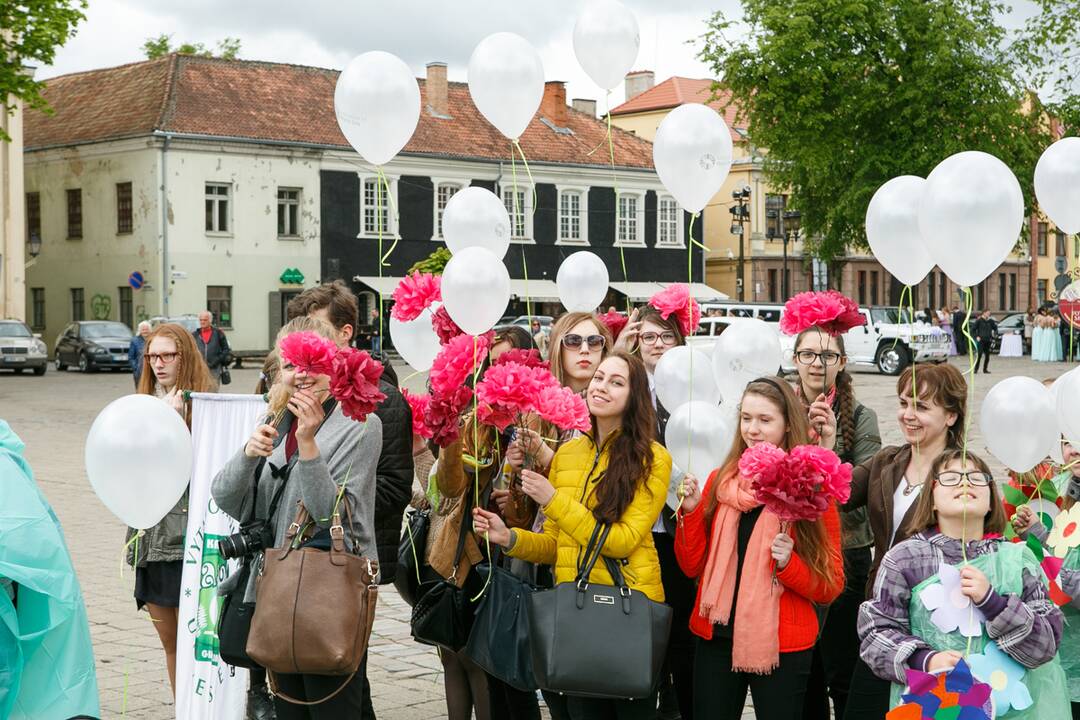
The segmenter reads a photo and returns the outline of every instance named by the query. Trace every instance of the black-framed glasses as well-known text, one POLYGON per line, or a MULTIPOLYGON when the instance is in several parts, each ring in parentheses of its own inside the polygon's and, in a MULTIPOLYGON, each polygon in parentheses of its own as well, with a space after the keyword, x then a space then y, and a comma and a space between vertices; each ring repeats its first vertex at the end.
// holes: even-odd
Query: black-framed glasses
POLYGON ((640 340, 643 344, 650 345, 654 345, 658 340, 666 346, 670 346, 675 344, 677 339, 675 333, 671 331, 665 331, 660 333, 652 332, 644 332, 639 335, 640 340))
POLYGON ((955 471, 945 471, 939 472, 936 476, 937 483, 942 486, 947 487, 954 487, 959 485, 965 479, 970 486, 989 486, 993 479, 990 474, 978 470, 965 472, 955 471))
POLYGON ((584 336, 576 334, 567 334, 562 337, 562 344, 566 347, 574 349, 580 348, 583 343, 586 343, 589 349, 594 350, 603 349, 606 344, 606 339, 601 335, 592 335, 584 336))
POLYGON ((808 366, 813 365, 818 359, 824 367, 829 367, 839 364, 842 357, 839 353, 831 352, 826 352, 818 353, 813 351, 805 350, 796 352, 796 357, 799 363, 808 366))

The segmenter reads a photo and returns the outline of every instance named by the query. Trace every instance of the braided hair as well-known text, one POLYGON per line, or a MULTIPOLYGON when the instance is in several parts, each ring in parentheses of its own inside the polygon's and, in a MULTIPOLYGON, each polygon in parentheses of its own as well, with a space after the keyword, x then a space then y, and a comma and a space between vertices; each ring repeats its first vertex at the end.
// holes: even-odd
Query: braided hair
MULTIPOLYGON (((856 402, 853 389, 853 382, 850 374, 845 368, 838 372, 835 380, 838 434, 842 442, 843 454, 850 457, 854 450, 856 438, 855 416, 856 402)), ((805 330, 797 336, 795 344, 796 351, 800 346, 803 339, 808 333, 816 333, 827 334, 823 329, 812 327, 805 330)), ((843 336, 836 334, 835 338, 840 356, 847 358, 843 336)), ((807 403, 813 402, 813 398, 804 398, 807 403)))

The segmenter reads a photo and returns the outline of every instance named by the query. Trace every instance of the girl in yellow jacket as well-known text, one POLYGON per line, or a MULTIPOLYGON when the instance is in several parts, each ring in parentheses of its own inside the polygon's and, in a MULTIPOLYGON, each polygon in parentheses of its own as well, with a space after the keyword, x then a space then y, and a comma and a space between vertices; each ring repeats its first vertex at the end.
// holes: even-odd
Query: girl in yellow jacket
MULTIPOLYGON (((654 440, 656 422, 645 368, 639 359, 617 350, 601 362, 585 394, 592 417, 592 433, 565 443, 553 457, 548 478, 527 470, 522 471, 523 490, 543 507, 546 518, 542 534, 507 528, 498 516, 480 508, 474 509, 474 530, 486 534, 491 542, 505 547, 510 556, 533 562, 554 565, 556 583, 574 581, 577 563, 597 524, 611 524, 611 529, 601 554, 618 560, 626 582, 655 601, 664 601, 659 564, 651 530, 665 503, 671 468, 670 454, 654 440)), ((569 697, 569 712, 574 720, 602 717, 649 718, 655 715, 656 697, 634 700, 615 700, 569 697)), ((602 563, 595 564, 588 582, 610 585, 614 583, 602 563)))

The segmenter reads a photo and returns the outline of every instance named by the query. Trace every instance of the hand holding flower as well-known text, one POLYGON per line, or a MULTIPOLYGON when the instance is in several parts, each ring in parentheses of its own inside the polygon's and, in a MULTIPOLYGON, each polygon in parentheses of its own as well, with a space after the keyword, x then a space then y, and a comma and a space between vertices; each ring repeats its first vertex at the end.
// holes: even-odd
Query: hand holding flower
POLYGON ((554 497, 556 493, 555 488, 546 477, 530 470, 521 470, 522 482, 522 488, 524 492, 541 506, 546 506, 554 497))
POLYGON ((961 593, 969 598, 975 604, 981 603, 985 599, 991 588, 989 581, 985 574, 973 566, 969 565, 964 567, 960 570, 960 583, 961 593))

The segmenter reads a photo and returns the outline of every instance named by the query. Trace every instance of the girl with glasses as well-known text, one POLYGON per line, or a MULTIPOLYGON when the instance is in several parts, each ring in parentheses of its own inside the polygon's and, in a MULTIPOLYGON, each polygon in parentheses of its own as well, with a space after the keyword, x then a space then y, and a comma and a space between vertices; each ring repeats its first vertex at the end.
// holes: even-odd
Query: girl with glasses
POLYGON ((1001 697, 995 697, 997 716, 1022 719, 1066 720, 1070 714, 1065 688, 1065 676, 1056 657, 1061 640, 1063 621, 1061 612, 1048 597, 1039 565, 1028 547, 1003 540, 1006 519, 996 485, 987 464, 980 457, 954 447, 934 457, 907 525, 908 538, 885 553, 870 599, 862 605, 859 618, 862 657, 877 676, 893 684, 889 707, 899 704, 908 668, 932 673, 951 670, 964 656, 978 676, 981 670, 996 691, 1002 683, 1023 682, 1034 701, 1027 707, 1018 707, 1016 690, 1002 694, 1015 700, 1013 711, 1000 707, 1001 697), (989 659, 1002 653, 1015 663, 1016 677, 1009 671, 1004 658, 990 666, 989 659))
MULTIPOLYGON (((127 534, 128 547, 127 562, 135 568, 135 596, 137 607, 148 611, 165 653, 170 683, 175 696, 175 670, 177 629, 185 534, 187 527, 188 496, 186 491, 174 508, 155 526, 139 533, 138 542, 132 542, 137 532, 129 527, 127 534)), ((155 328, 146 339, 138 392, 159 397, 175 409, 190 427, 190 402, 184 401, 184 392, 212 392, 213 388, 210 372, 189 331, 178 324, 166 323, 155 328)))
MULTIPOLYGON (((846 369, 847 359, 842 335, 834 336, 813 326, 797 336, 794 350, 798 379, 794 389, 807 411, 812 435, 827 436, 834 442, 833 449, 842 460, 856 466, 871 459, 882 448, 876 412, 858 402, 854 395, 852 379, 846 369)), ((819 641, 815 648, 810 680, 808 684, 803 716, 809 720, 829 720, 829 699, 836 717, 843 718, 851 676, 858 658, 857 613, 863 599, 870 567, 873 538, 869 525, 866 507, 840 513, 842 529, 845 584, 844 592, 829 608, 819 641)))

